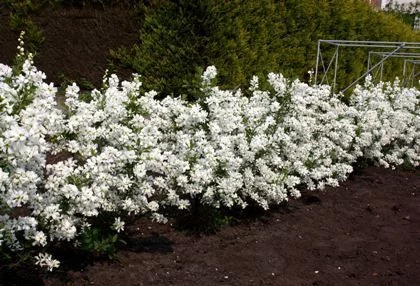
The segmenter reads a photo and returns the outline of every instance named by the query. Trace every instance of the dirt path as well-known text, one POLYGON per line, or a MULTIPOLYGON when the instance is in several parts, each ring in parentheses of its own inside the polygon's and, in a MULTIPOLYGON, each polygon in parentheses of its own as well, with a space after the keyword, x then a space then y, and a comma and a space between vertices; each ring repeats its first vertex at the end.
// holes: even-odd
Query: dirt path
POLYGON ((420 171, 395 171, 369 167, 359 175, 355 176, 338 188, 322 192, 311 193, 299 201, 291 201, 287 208, 280 208, 267 215, 232 226, 226 226, 216 234, 198 238, 173 229, 168 225, 159 225, 140 220, 131 229, 132 241, 128 249, 119 252, 117 261, 94 262, 82 271, 75 270, 43 278, 46 285, 420 285, 420 171))

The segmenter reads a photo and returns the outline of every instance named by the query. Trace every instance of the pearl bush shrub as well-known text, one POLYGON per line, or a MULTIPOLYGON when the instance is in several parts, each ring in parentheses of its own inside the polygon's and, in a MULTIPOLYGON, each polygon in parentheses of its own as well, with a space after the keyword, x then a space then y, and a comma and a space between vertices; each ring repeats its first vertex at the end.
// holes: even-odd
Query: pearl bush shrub
POLYGON ((58 240, 78 244, 82 233, 91 227, 95 217, 110 213, 114 219, 108 227, 116 233, 124 230, 123 216, 143 214, 163 223, 166 219, 161 211, 168 208, 189 209, 193 200, 215 208, 245 207, 252 202, 267 210, 270 206, 300 195, 299 188, 321 189, 328 185, 336 186, 352 172, 352 165, 359 159, 367 159, 385 167, 393 167, 405 163, 418 167, 420 160, 420 92, 416 89, 402 88, 398 82, 374 85, 368 77, 364 86, 356 87, 348 105, 342 102, 339 95, 331 95, 330 86, 312 86, 296 80, 291 82, 279 74, 268 74, 268 89, 260 88, 260 79, 254 77, 250 84, 249 97, 239 91, 222 90, 212 83, 217 73, 215 67, 208 67, 202 77, 202 99, 192 104, 174 96, 157 101, 155 91, 143 92, 140 76, 135 75, 133 80, 120 82, 116 75, 105 78, 103 88, 86 95, 74 84, 67 87, 64 102, 58 106, 56 100, 57 88, 45 82, 45 75, 34 66, 30 55, 26 57, 21 43, 18 58, 21 63, 18 69, 0 64, 0 244, 3 250, 18 252, 23 250, 38 253, 34 258, 37 264, 50 270, 59 266, 59 262, 45 251, 58 240), (47 165, 47 156, 60 153, 68 154, 67 159, 47 165))

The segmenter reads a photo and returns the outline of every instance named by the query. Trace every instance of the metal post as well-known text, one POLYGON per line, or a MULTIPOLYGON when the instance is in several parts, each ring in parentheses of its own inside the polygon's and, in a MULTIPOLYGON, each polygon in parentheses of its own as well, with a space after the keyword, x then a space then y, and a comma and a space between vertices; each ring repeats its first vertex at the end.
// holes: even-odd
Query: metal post
POLYGON ((321 41, 319 40, 318 39, 317 55, 316 61, 315 74, 315 85, 317 85, 318 69, 319 62, 320 52, 320 45, 321 41))
POLYGON ((370 69, 371 59, 371 51, 370 51, 368 56, 368 60, 367 69, 368 71, 370 69))
POLYGON ((403 69, 403 85, 405 86, 407 85, 406 72, 406 68, 407 60, 404 60, 403 69))
POLYGON ((415 73, 416 75, 415 71, 416 65, 414 62, 413 67, 413 69, 411 83, 411 87, 413 87, 414 83, 415 73))
POLYGON ((404 60, 403 71, 403 78, 405 78, 406 72, 406 66, 407 60, 404 60))
POLYGON ((338 59, 339 51, 339 47, 337 44, 336 50, 335 65, 334 72, 334 76, 333 87, 332 91, 333 93, 335 92, 336 82, 337 75, 338 59))
MULTIPOLYGON (((380 66, 380 80, 382 83, 383 72, 383 68, 384 62, 383 60, 380 66)), ((383 55, 382 57, 384 57, 383 55)))

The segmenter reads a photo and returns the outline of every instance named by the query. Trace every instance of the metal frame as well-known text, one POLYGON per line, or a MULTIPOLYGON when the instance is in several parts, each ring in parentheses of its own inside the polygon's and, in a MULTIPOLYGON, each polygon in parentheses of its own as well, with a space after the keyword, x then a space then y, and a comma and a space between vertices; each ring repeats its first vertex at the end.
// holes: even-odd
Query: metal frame
POLYGON ((406 86, 413 86, 415 78, 416 78, 420 75, 420 71, 416 71, 416 66, 419 65, 420 65, 420 60, 407 59, 405 60, 404 61, 404 65, 403 70, 404 78, 403 85, 406 86), (407 77, 407 64, 411 64, 410 63, 412 64, 412 68, 408 78, 407 77))
POLYGON ((338 63, 340 48, 345 47, 379 49, 383 49, 382 53, 384 53, 381 60, 372 66, 370 66, 371 62, 368 63, 367 71, 360 76, 344 89, 340 92, 345 92, 351 88, 362 79, 371 73, 375 69, 381 66, 389 58, 404 54, 403 50, 416 50, 420 51, 420 42, 397 42, 375 41, 362 41, 340 40, 318 40, 317 53, 315 72, 315 84, 322 84, 326 83, 329 84, 328 78, 328 74, 334 62, 333 80, 332 85, 332 92, 335 92, 336 86, 338 63), (329 58, 327 67, 322 52, 322 48, 324 44, 335 46, 335 50, 330 59, 329 58), (321 71, 323 75, 319 81, 321 71), (319 69, 321 63, 322 70, 319 69))
MULTIPOLYGON (((403 60, 404 60, 402 79, 403 82, 406 82, 406 67, 407 61, 405 60, 409 60, 420 59, 420 53, 415 53, 404 52, 400 53, 396 53, 392 55, 391 55, 387 58, 399 58, 403 60)), ((367 70, 369 70, 371 66, 373 56, 380 56, 384 57, 389 55, 389 52, 388 52, 369 51, 368 61, 367 66, 367 70)), ((383 61, 379 67, 378 68, 378 72, 376 73, 380 73, 380 79, 378 80, 382 81, 383 71, 384 62, 383 61)), ((373 77, 376 78, 376 75, 373 77)))

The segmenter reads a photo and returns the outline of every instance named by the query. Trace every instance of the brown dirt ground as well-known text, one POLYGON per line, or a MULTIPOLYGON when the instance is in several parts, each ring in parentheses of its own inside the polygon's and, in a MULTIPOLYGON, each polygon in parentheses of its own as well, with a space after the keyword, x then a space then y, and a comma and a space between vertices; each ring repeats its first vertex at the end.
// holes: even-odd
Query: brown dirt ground
MULTIPOLYGON (((125 46, 131 46, 139 41, 140 16, 136 15, 133 11, 116 6, 102 8, 98 7, 72 8, 68 7, 45 8, 30 17, 42 31, 45 39, 40 48, 40 52, 35 59, 36 66, 47 74, 48 81, 60 83, 64 80, 92 83, 96 86, 100 86, 105 71, 110 65, 109 50, 125 46)), ((16 53, 17 39, 20 34, 11 30, 9 24, 9 12, 0 4, 0 63, 11 64, 16 53)), ((125 78, 132 72, 117 67, 117 73, 125 78)))
POLYGON ((11 65, 16 53, 17 41, 18 37, 18 33, 12 32, 9 26, 9 12, 5 8, 3 3, 2 5, 0 0, 0 63, 11 65))

